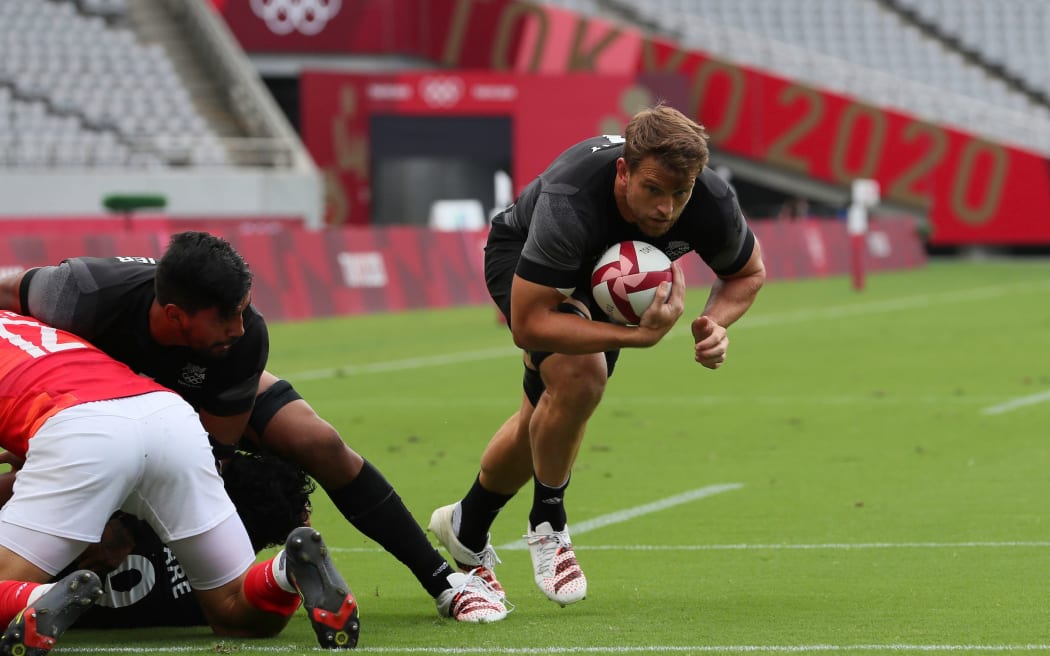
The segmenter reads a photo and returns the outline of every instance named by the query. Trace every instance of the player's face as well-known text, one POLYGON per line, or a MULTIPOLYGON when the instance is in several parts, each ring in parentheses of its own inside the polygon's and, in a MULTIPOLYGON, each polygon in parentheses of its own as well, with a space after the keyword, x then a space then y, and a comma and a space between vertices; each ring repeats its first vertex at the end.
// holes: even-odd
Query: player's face
POLYGON ((243 314, 252 299, 248 293, 234 313, 224 317, 215 307, 202 310, 191 316, 186 315, 182 325, 182 332, 186 345, 197 353, 213 358, 225 357, 235 342, 244 335, 244 327, 243 314))
POLYGON ((646 236, 657 237, 665 235, 679 218, 691 196, 696 176, 690 172, 685 174, 667 169, 654 156, 643 160, 633 172, 629 170, 625 161, 621 159, 617 164, 618 182, 624 191, 620 209, 627 221, 636 225, 646 236))

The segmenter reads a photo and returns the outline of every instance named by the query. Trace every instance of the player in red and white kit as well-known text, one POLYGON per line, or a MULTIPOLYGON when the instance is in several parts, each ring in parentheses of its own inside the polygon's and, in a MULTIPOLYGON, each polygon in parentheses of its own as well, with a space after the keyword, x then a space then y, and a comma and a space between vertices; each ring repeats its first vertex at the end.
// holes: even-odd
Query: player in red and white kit
POLYGON ((278 556, 256 565, 253 547, 216 470, 208 438, 194 409, 178 395, 135 373, 76 336, 15 313, 0 311, 0 446, 26 461, 14 483, 13 495, 0 512, 0 625, 9 624, 0 641, 0 653, 46 654, 58 638, 100 596, 102 588, 96 573, 81 569, 51 585, 45 584, 99 537, 112 514, 121 509, 145 520, 178 557, 211 628, 218 634, 246 638, 276 635, 303 602, 322 647, 347 648, 356 646, 358 627, 356 603, 343 579, 333 567, 319 533, 306 526, 293 531, 278 556))

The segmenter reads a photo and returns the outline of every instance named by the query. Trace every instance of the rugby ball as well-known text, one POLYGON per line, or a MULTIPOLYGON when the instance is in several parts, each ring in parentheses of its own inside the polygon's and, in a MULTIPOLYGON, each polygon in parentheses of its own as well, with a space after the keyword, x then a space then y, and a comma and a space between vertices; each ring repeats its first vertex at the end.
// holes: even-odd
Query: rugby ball
POLYGON ((671 261, 661 250, 648 243, 636 240, 621 242, 610 247, 599 259, 593 270, 591 280, 592 294, 599 307, 615 322, 627 325, 638 325, 641 316, 652 302, 657 288, 661 282, 672 280, 671 261))

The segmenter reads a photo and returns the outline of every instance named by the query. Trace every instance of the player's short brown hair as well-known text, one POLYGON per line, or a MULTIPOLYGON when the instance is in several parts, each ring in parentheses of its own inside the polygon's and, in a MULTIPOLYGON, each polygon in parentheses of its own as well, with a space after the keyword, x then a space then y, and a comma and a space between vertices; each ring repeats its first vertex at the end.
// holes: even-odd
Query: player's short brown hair
POLYGON ((704 127, 672 107, 662 104, 639 111, 628 124, 625 131, 624 157, 629 169, 633 171, 647 157, 656 157, 664 167, 672 171, 677 171, 696 177, 707 164, 709 156, 708 145, 708 135, 704 127))

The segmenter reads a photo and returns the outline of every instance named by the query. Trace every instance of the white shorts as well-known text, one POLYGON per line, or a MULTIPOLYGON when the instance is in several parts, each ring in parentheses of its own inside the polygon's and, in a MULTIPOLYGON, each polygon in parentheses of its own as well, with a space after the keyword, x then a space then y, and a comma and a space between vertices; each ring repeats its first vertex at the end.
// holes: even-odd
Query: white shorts
POLYGON ((118 508, 147 521, 161 539, 172 547, 190 581, 198 589, 215 588, 239 576, 256 559, 241 521, 226 522, 236 513, 216 469, 206 432, 193 408, 173 392, 156 392, 133 397, 81 404, 59 412, 45 422, 30 441, 25 464, 16 477, 12 497, 0 511, 0 543, 52 575, 73 561, 88 543, 98 542, 108 519, 118 508), (178 552, 180 544, 193 547, 184 549, 187 560, 178 552))

